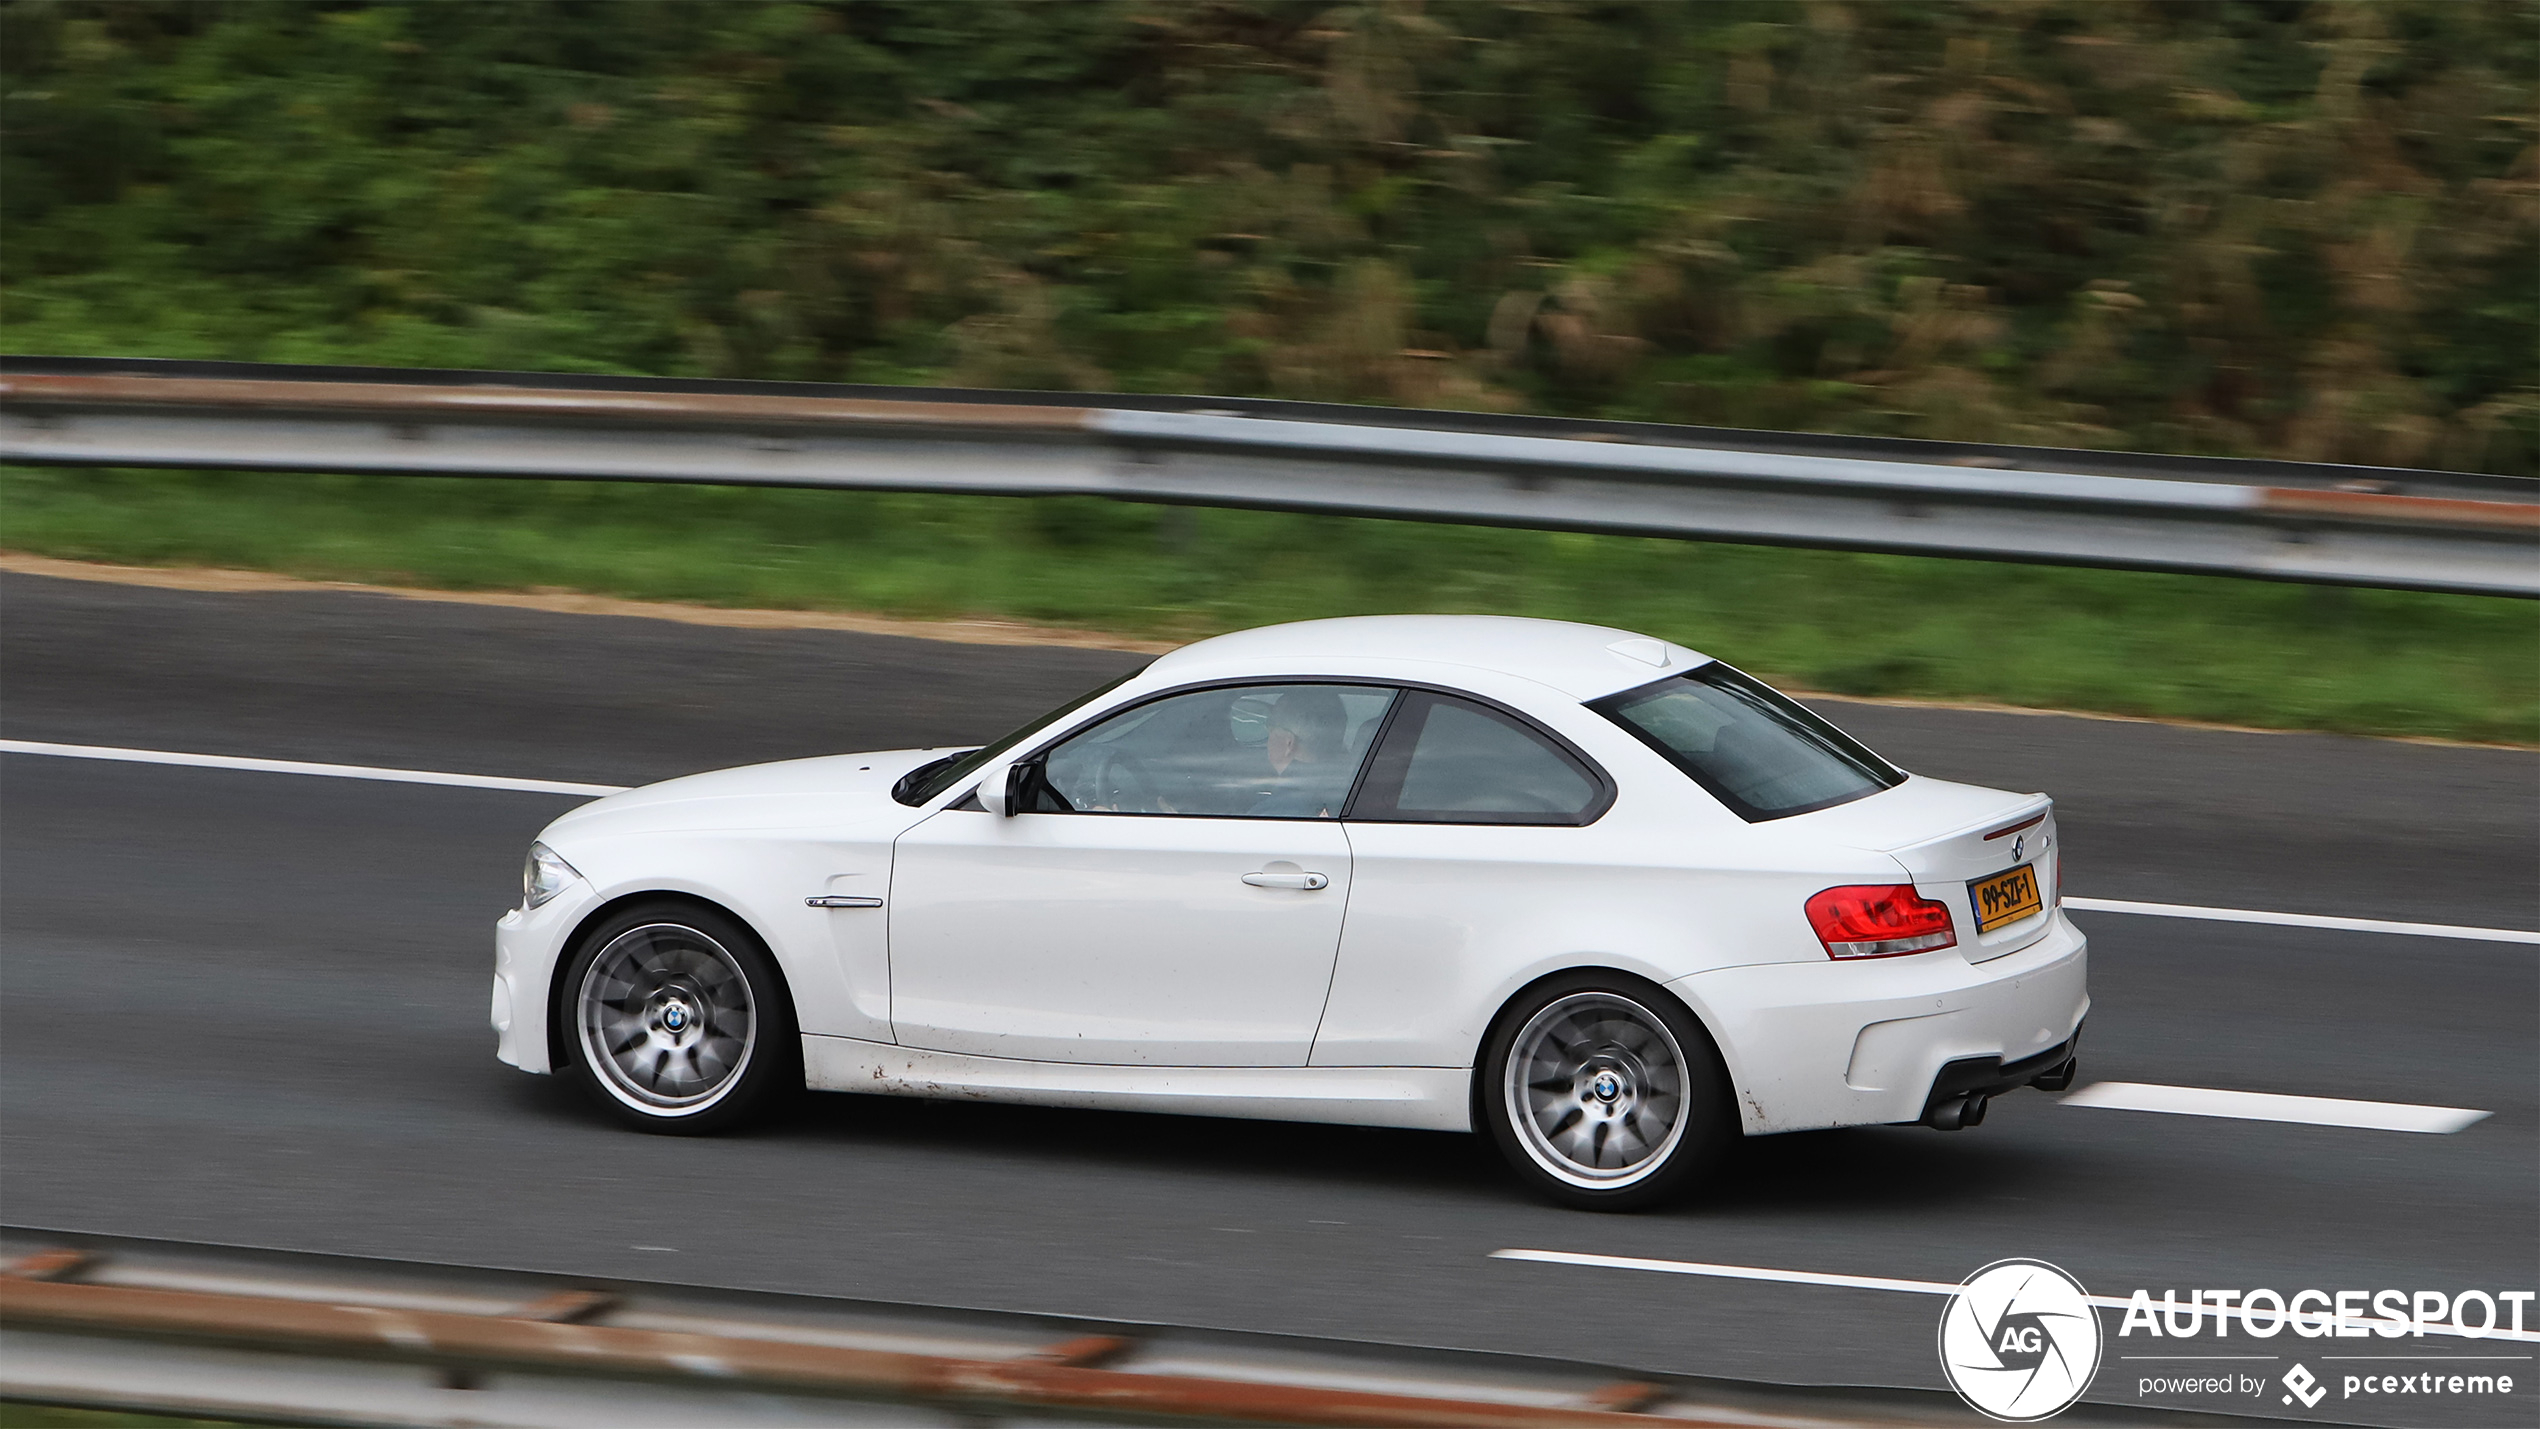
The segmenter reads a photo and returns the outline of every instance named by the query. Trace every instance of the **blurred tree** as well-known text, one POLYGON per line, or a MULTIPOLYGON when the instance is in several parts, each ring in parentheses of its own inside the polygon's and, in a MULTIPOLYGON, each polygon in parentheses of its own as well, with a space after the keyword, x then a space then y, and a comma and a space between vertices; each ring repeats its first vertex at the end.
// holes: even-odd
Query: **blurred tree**
POLYGON ((2540 471, 2540 4, 2532 0, 1712 0, 1696 5, 1519 0, 1331 4, 1272 0, 863 0, 842 4, 456 0, 403 4, 231 0, 7 0, 0 15, 0 316, 14 350, 1257 394, 1796 428, 2540 471))

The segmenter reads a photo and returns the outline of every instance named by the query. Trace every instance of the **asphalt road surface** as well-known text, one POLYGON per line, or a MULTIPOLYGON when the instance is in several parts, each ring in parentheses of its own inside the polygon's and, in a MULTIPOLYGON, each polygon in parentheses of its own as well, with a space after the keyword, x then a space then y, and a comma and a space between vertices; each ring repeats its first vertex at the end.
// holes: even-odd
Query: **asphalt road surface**
MULTIPOLYGON (((2492 1113, 2456 1135, 2432 1135, 2065 1107, 2035 1091, 2004 1097, 1974 1132, 1879 1128, 1759 1139, 1712 1192, 1667 1214, 1603 1217, 1533 1203, 1465 1136, 829 1096, 755 1134, 710 1141, 647 1137, 607 1127, 564 1086, 495 1064, 484 1006, 493 918, 516 897, 520 852, 569 797, 12 755, 0 765, 0 1216, 17 1225, 1588 1358, 1648 1369, 1796 1382, 1938 1386, 1930 1296, 1492 1260, 1516 1247, 1948 1282, 2007 1255, 2055 1261, 2101 1296, 2177 1288, 2530 1290, 2540 1279, 2540 950, 2533 946, 2084 913, 2096 996, 2082 1078, 2468 1107, 2492 1113)), ((9 738, 614 783, 793 755, 984 739, 1139 660, 1101 651, 951 645, 829 632, 732 630, 325 592, 199 594, 15 575, 0 577, 0 734, 9 738)), ((2540 759, 2529 753, 1830 701, 1827 713, 1910 769, 2057 795, 2076 895, 2517 928, 2540 927, 2540 759)), ((2438 1339, 2163 1342, 2112 1336, 2093 1398, 2400 1426, 2540 1423, 2540 1346, 2438 1339), (2520 1382, 2511 1399, 2331 1396, 2310 1412, 2280 1404, 2272 1378, 2302 1359, 2335 1389, 2352 1356, 2476 1353, 2520 1382), (2139 1377, 2195 1367, 2126 1355, 2242 1353, 2265 1393, 2138 1398, 2139 1377)))

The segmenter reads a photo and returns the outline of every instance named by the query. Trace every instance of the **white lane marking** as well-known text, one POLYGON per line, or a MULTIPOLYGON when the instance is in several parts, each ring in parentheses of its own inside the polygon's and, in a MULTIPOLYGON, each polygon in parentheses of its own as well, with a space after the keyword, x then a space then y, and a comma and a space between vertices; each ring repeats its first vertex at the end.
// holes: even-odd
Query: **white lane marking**
MULTIPOLYGON (((620 792, 627 787, 476 775, 0 739, 0 752, 17 753, 523 791, 599 795, 620 792)), ((2540 931, 2405 922, 2065 896, 2060 905, 2074 910, 2385 933, 2540 945, 2540 931)))
MULTIPOLYGON (((1956 1284, 1843 1274, 1530 1249, 1503 1249, 1492 1252, 1491 1258, 1819 1286, 1912 1293, 1954 1295, 1961 1288, 1956 1284)), ((2112 1302, 2120 1309, 2127 1302, 2112 1302)), ((2093 1303, 2106 1303, 2094 1297, 2093 1303)))
POLYGON ((2060 905, 2071 910, 2258 924, 2540 945, 2540 931, 2411 922, 2078 897, 2064 896, 2060 905))
POLYGON ((2061 1099, 2061 1105, 2434 1134, 2454 1133, 2491 1114, 2485 1110, 2124 1082, 2102 1082, 2088 1086, 2061 1099))
POLYGON ((533 779, 188 753, 0 739, 0 753, 8 753, 263 772, 516 791, 597 796, 620 792, 627 787, 533 779))
MULTIPOLYGON (((1508 1248, 1490 1252, 1488 1258, 1598 1268, 1628 1270, 1790 1284, 1950 1296, 1960 1292, 1960 1284, 1722 1264, 1533 1249, 1508 1248)), ((2540 1329, 2516 1330, 2502 1326, 2474 1335, 2449 1324, 2427 1323, 2424 1333, 2525 1342, 2540 1342, 2540 1329)), ((2090 1294, 2086 1302, 2103 1309, 2125 1310, 2133 1303, 2126 1298, 2090 1294)), ((2382 1323, 2414 1329, 2412 1322, 2353 1317, 2351 1323, 2368 1327, 2382 1323)))

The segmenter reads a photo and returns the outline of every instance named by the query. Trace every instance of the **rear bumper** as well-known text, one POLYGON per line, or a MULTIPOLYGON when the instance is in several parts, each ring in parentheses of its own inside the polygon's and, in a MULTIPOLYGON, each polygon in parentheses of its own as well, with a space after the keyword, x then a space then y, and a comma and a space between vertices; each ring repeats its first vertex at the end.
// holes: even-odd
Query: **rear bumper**
POLYGON ((1959 1079, 1983 1073, 1980 1084, 1954 1088, 1958 1098, 2021 1071, 2017 1086, 2062 1062, 2088 1010, 2085 937, 2058 911, 2045 935, 2014 953, 1971 965, 1959 949, 1890 959, 1753 965, 1693 975, 1669 984, 1716 1033, 1737 1095, 1745 1132, 1755 1134, 1829 1127, 1917 1122, 1928 1112, 1947 1068, 1959 1079))
POLYGON ((2010 1062, 1991 1056, 1953 1060, 1941 1068, 1925 1101, 1921 1123, 1938 1129, 1957 1130, 1980 1125, 1990 1098, 2028 1085, 2055 1092, 2069 1088, 2076 1073, 2080 1028, 2070 1039, 2046 1051, 2010 1062))

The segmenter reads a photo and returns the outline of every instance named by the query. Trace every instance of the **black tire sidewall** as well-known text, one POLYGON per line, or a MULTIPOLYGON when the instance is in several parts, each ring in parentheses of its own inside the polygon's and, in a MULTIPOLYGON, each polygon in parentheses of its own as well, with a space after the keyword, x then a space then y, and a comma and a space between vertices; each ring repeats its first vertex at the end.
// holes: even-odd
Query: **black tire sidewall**
POLYGON ((1642 1210, 1678 1201, 1719 1168, 1742 1135, 1725 1066, 1707 1029, 1682 1002, 1649 980, 1618 971, 1584 970, 1546 977, 1510 1001, 1494 1024, 1475 1066, 1472 1095, 1474 1124, 1485 1131, 1521 1180, 1543 1197, 1572 1208, 1606 1211, 1642 1210), (1664 1020, 1684 1057, 1686 1125, 1661 1169, 1627 1186, 1606 1190, 1583 1188, 1555 1176, 1536 1163, 1511 1120, 1504 1091, 1506 1063, 1519 1033, 1537 1012, 1562 997, 1599 991, 1627 998, 1664 1020))
POLYGON ((788 989, 763 941, 739 919, 706 903, 673 899, 649 900, 620 907, 586 925, 576 936, 569 955, 559 965, 550 1030, 556 1068, 617 1122, 651 1132, 673 1135, 712 1135, 736 1129, 769 1113, 803 1085, 800 1042, 788 989), (581 1054, 578 999, 581 985, 597 955, 624 932, 652 923, 687 927, 713 940, 732 955, 748 982, 757 1024, 749 1064, 730 1093, 700 1111, 664 1114, 639 1110, 615 1096, 581 1054))

